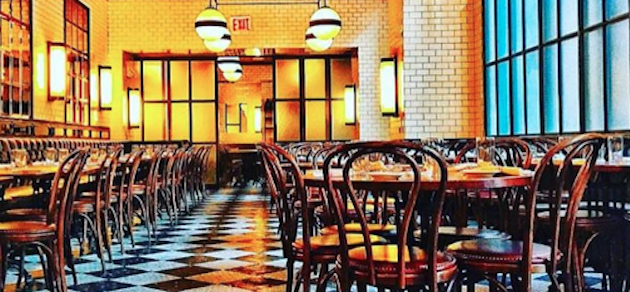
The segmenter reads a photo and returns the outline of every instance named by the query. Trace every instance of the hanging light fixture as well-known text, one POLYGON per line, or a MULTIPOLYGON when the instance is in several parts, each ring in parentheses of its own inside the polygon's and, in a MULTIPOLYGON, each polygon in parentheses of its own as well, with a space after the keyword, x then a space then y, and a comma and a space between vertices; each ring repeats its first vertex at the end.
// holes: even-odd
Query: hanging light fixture
POLYGON ((310 27, 315 37, 321 40, 330 40, 337 36, 341 29, 342 24, 341 19, 338 13, 334 10, 326 5, 326 0, 324 0, 324 6, 322 6, 316 11, 312 15, 310 19, 310 27))
POLYGON ((227 73, 234 72, 238 70, 242 70, 242 67, 238 56, 221 56, 219 57, 218 57, 216 62, 218 67, 223 73, 227 73))
POLYGON ((208 41, 204 40, 203 42, 207 49, 213 52, 217 53, 225 51, 229 46, 231 43, 231 35, 228 31, 222 38, 216 41, 208 41))
POLYGON ((217 10, 217 7, 212 5, 212 0, 209 1, 209 6, 198 15, 195 21, 195 29, 199 37, 206 41, 217 41, 221 39, 225 34, 229 32, 227 25, 227 21, 225 17, 221 12, 217 10))
POLYGON ((226 80, 230 82, 235 82, 239 80, 242 76, 243 72, 241 68, 233 72, 223 72, 223 75, 226 80))
POLYGON ((312 27, 309 27, 306 32, 305 36, 305 40, 308 47, 312 50, 317 52, 321 52, 324 51, 328 49, 332 46, 333 40, 334 39, 325 40, 316 38, 312 31, 312 27))

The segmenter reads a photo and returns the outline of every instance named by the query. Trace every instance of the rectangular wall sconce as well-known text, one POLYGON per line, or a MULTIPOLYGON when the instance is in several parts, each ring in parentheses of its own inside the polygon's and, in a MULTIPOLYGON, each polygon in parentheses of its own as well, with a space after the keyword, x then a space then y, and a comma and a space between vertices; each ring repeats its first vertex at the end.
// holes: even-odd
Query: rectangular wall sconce
POLYGON ((260 106, 256 106, 254 109, 254 128, 256 133, 261 133, 262 131, 262 109, 260 106))
POLYGON ((48 91, 48 100, 57 100, 65 98, 67 89, 67 64, 68 58, 65 44, 61 43, 48 43, 48 78, 49 82, 48 91))
POLYGON ((381 111, 384 116, 398 116, 398 106, 397 73, 396 62, 396 58, 382 58, 380 64, 381 102, 381 111))
POLYGON ((141 113, 141 95, 139 89, 133 89, 129 88, 128 91, 128 128, 132 129, 133 128, 139 128, 141 123, 140 119, 141 113))
POLYGON ((111 110, 113 96, 112 98, 112 68, 109 66, 99 66, 99 110, 111 110))
POLYGON ((345 125, 356 125, 356 85, 346 85, 344 94, 345 114, 345 125))

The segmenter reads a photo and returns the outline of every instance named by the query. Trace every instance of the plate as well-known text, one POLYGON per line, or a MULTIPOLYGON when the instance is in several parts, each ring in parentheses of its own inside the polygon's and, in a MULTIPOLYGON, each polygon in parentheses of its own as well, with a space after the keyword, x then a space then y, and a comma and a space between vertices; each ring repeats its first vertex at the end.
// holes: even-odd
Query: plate
POLYGON ((375 181, 396 181, 405 173, 399 172, 369 172, 369 176, 375 181))
POLYGON ((499 169, 466 169, 468 170, 463 170, 462 173, 469 177, 491 177, 501 172, 501 170, 499 169))

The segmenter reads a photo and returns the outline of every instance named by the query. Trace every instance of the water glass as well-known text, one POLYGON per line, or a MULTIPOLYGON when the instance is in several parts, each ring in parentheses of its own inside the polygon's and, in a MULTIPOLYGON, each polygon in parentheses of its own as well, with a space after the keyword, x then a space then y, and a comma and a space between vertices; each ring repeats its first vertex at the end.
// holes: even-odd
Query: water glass
POLYGON ((476 137, 476 144, 477 164, 493 164, 494 155, 495 149, 495 139, 491 137, 476 137))
POLYGON ((54 148, 51 147, 46 149, 44 153, 45 162, 48 164, 52 164, 56 162, 57 150, 54 148))
POLYGON ((16 167, 20 168, 26 166, 28 162, 28 155, 25 149, 15 149, 11 151, 13 163, 16 167))
POLYGON ((97 148, 91 148, 90 151, 90 155, 89 157, 90 163, 96 164, 98 162, 99 158, 99 149, 97 148))
POLYGON ((58 157, 60 162, 62 162, 66 160, 66 159, 70 154, 69 150, 65 148, 61 148, 63 149, 59 149, 58 157))
POLYGON ((607 141, 608 161, 614 163, 618 163, 623 161, 624 139, 622 135, 612 135, 607 137, 607 141))

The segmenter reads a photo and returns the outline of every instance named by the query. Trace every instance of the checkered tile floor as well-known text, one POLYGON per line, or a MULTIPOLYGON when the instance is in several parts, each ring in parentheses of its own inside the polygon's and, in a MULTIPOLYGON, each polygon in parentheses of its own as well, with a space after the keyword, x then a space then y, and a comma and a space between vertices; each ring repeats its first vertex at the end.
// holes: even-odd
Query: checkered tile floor
MULTIPOLYGON (((212 194, 188 216, 181 218, 179 225, 172 227, 164 220, 159 226, 159 240, 150 246, 146 237, 146 231, 141 226, 134 232, 136 247, 132 248, 130 242, 126 241, 125 253, 121 254, 118 244, 113 247, 113 262, 107 264, 107 273, 101 274, 100 263, 96 255, 86 255, 76 260, 76 268, 78 272, 78 283, 74 284, 70 275, 68 279, 70 291, 158 292, 163 291, 219 292, 230 291, 284 291, 286 278, 285 263, 276 232, 278 219, 269 217, 266 197, 260 194, 258 189, 223 189, 212 194)), ((45 288, 40 265, 36 256, 29 256, 27 260, 26 268, 35 279, 29 282, 26 291, 38 291, 45 288)), ((533 291, 546 291, 549 283, 544 275, 535 275, 533 291)), ((10 270, 7 279, 7 291, 15 291, 17 276, 14 270, 10 270)), ((600 280, 594 274, 586 278, 592 288, 598 288, 600 280)), ((478 285, 476 291, 487 291, 486 286, 478 285)))

